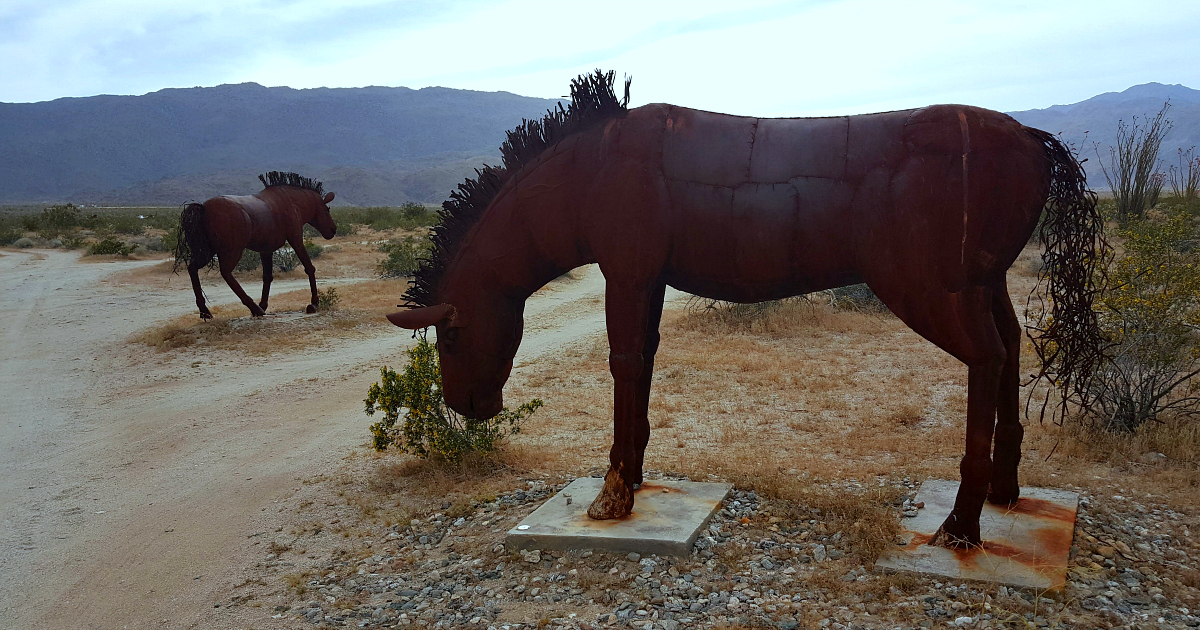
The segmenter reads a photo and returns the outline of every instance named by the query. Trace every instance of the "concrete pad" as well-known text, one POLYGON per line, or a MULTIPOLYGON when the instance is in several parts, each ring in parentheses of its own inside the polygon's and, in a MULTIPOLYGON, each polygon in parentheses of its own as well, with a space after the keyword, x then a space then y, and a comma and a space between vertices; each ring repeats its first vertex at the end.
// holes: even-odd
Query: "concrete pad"
POLYGON ((955 550, 926 544, 952 510, 959 483, 955 481, 931 480, 922 484, 913 503, 925 503, 916 517, 902 519, 903 537, 907 544, 881 555, 875 567, 912 571, 963 579, 980 580, 1021 587, 1057 590, 1064 585, 1078 506, 1078 494, 1068 491, 1038 488, 1022 488, 1020 501, 1014 506, 1006 507, 985 503, 981 517, 982 548, 955 550))
POLYGON ((700 531, 720 508, 722 501, 733 487, 729 484, 663 480, 646 482, 636 491, 633 513, 624 519, 597 521, 587 516, 586 510, 603 486, 603 478, 578 478, 550 499, 507 533, 506 544, 509 549, 570 550, 581 549, 596 549, 617 552, 684 556, 688 555, 700 531))

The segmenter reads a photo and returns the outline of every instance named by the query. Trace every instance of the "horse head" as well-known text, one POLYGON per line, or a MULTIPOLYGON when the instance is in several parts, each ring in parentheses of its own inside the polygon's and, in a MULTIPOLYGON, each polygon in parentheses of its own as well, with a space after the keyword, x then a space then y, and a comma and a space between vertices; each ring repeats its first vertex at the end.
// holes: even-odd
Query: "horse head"
POLYGON ((523 331, 523 301, 513 301, 496 291, 474 286, 472 291, 464 291, 445 303, 393 313, 386 317, 398 327, 416 330, 434 326, 436 330, 444 400, 450 408, 470 419, 488 419, 499 413, 503 406, 503 387, 510 374, 523 331))
POLYGON ((311 225, 326 239, 332 239, 336 233, 336 225, 331 215, 328 205, 334 198, 334 192, 327 192, 323 197, 319 198, 319 206, 317 207, 313 217, 307 223, 311 225))

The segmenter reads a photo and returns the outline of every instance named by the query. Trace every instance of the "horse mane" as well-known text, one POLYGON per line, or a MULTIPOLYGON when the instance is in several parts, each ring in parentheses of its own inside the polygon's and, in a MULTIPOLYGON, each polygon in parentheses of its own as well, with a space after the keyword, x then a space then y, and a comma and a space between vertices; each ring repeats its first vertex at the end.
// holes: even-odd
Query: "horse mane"
POLYGON ((590 74, 581 75, 571 81, 571 101, 565 109, 560 103, 537 120, 523 119, 519 125, 506 133, 507 139, 500 147, 503 162, 501 166, 484 166, 476 170, 476 179, 468 178, 453 191, 438 212, 439 222, 433 227, 430 239, 432 243, 429 258, 421 260, 410 287, 402 297, 409 306, 433 306, 437 284, 468 233, 512 174, 566 137, 584 130, 602 121, 626 114, 631 79, 625 78, 624 99, 618 99, 614 91, 614 72, 597 70, 590 74))
POLYGON ((323 192, 323 182, 315 181, 311 178, 304 177, 294 172, 286 172, 272 171, 258 176, 265 188, 276 186, 292 186, 314 191, 320 196, 323 192))

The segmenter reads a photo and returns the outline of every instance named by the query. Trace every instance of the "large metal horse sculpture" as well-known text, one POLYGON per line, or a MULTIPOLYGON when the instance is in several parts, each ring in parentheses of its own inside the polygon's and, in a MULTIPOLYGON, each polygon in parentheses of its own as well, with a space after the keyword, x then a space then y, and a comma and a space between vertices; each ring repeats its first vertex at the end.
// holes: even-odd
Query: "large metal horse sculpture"
POLYGON ((572 102, 511 131, 502 149, 504 167, 486 167, 461 185, 442 208, 430 259, 423 262, 405 298, 411 308, 388 316, 395 325, 413 329, 436 326, 446 403, 469 418, 496 415, 522 334, 524 300, 538 288, 571 268, 597 262, 605 278, 610 371, 615 383, 614 440, 604 487, 587 512, 598 520, 630 515, 649 436, 647 409, 666 285, 706 298, 755 303, 864 281, 910 328, 969 366, 966 447, 956 504, 933 542, 950 546, 980 545, 979 517, 985 499, 1008 505, 1019 499, 1017 472, 1023 429, 1018 417, 1019 356, 1022 329, 1007 292, 1005 273, 1030 238, 1043 211, 1053 322, 1039 336, 1045 372, 1062 384, 1090 367, 1086 359, 1062 360, 1102 344, 1091 309, 1093 269, 1102 246, 1094 198, 1073 155, 1049 133, 1024 127, 1005 114, 952 104, 870 115, 788 119, 738 117, 655 103, 631 110, 614 94, 612 73, 595 72, 572 82, 572 102))
POLYGON ((287 243, 295 252, 309 278, 312 299, 305 312, 316 313, 318 301, 314 267, 303 242, 303 226, 310 223, 326 240, 334 237, 337 229, 327 205, 334 199, 334 192, 323 193, 322 183, 296 174, 274 171, 258 176, 265 189, 255 195, 241 196, 225 195, 209 199, 202 204, 188 203, 180 214, 181 233, 176 245, 175 257, 176 265, 186 262, 201 319, 212 319, 201 289, 198 272, 216 256, 221 276, 254 317, 262 317, 268 305, 269 288, 273 278, 273 253, 287 243), (257 304, 247 295, 233 275, 233 271, 246 248, 260 253, 263 272, 262 300, 257 304))

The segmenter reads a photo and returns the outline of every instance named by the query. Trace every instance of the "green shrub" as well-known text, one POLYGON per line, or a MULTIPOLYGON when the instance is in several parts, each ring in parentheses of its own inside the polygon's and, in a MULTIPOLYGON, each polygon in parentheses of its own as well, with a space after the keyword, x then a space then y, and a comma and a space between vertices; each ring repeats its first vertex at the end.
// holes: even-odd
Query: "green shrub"
POLYGON ((106 228, 115 233, 137 236, 143 234, 146 226, 143 219, 139 215, 122 213, 109 216, 102 222, 106 228))
POLYGON ((1124 242, 1124 256, 1114 260, 1109 269, 1110 284, 1100 299, 1100 324, 1114 344, 1109 350, 1109 356, 1088 383, 1088 391, 1095 402, 1088 416, 1110 431, 1132 432, 1148 420, 1157 420, 1166 415, 1187 416, 1200 414, 1200 391, 1193 379, 1200 371, 1200 255, 1191 214, 1180 206, 1164 217, 1132 219, 1116 233, 1124 242))
POLYGON ((315 259, 321 256, 325 249, 325 247, 307 238, 304 242, 304 246, 310 259, 315 259))
POLYGON ((888 308, 874 293, 866 284, 856 284, 837 288, 826 291, 830 301, 831 306, 845 310, 853 310, 861 312, 880 313, 888 312, 888 308))
POLYGON ((354 226, 364 226, 377 231, 400 228, 412 230, 417 227, 430 225, 437 220, 437 215, 420 204, 409 202, 399 207, 366 207, 362 208, 342 207, 334 209, 331 213, 338 226, 339 233, 352 234, 356 231, 354 226))
POLYGON ((424 238, 408 237, 402 240, 392 240, 379 246, 379 251, 388 254, 387 258, 378 265, 377 272, 381 278, 387 278, 409 276, 418 268, 420 260, 428 255, 429 249, 429 240, 424 238))
POLYGON ((80 224, 80 210, 72 204, 56 205, 43 209, 41 215, 36 218, 34 230, 38 232, 39 236, 47 240, 51 240, 74 231, 80 224))
POLYGON ((364 402, 366 414, 372 417, 377 410, 383 413, 383 419, 371 425, 375 449, 381 451, 394 447, 405 453, 457 463, 470 453, 486 453, 495 450, 505 435, 519 433, 519 423, 543 405, 541 399, 534 399, 522 405, 516 411, 505 408, 495 418, 480 420, 463 418, 445 405, 442 394, 440 369, 436 348, 422 334, 416 346, 408 351, 409 362, 400 374, 386 367, 381 368, 381 381, 372 385, 364 402))
POLYGON ((0 228, 0 246, 4 246, 9 245, 21 238, 22 234, 16 229, 7 227, 3 228, 0 228))
POLYGON ((407 202, 401 205, 401 213, 404 219, 415 220, 423 218, 427 215, 428 211, 424 205, 411 202, 407 202))
POLYGON ((291 271, 300 263, 299 258, 290 246, 285 246, 272 253, 272 261, 275 268, 282 272, 286 273, 291 271))
POLYGON ((326 289, 318 292, 318 310, 325 311, 336 310, 340 301, 340 297, 333 286, 326 289))
POLYGON ((126 244, 120 240, 112 237, 107 237, 87 248, 87 255, 110 255, 127 256, 133 251, 133 247, 126 244))
POLYGON ((234 270, 240 272, 247 272, 256 270, 261 267, 261 258, 259 253, 248 249, 244 249, 238 262, 235 266, 234 270))

